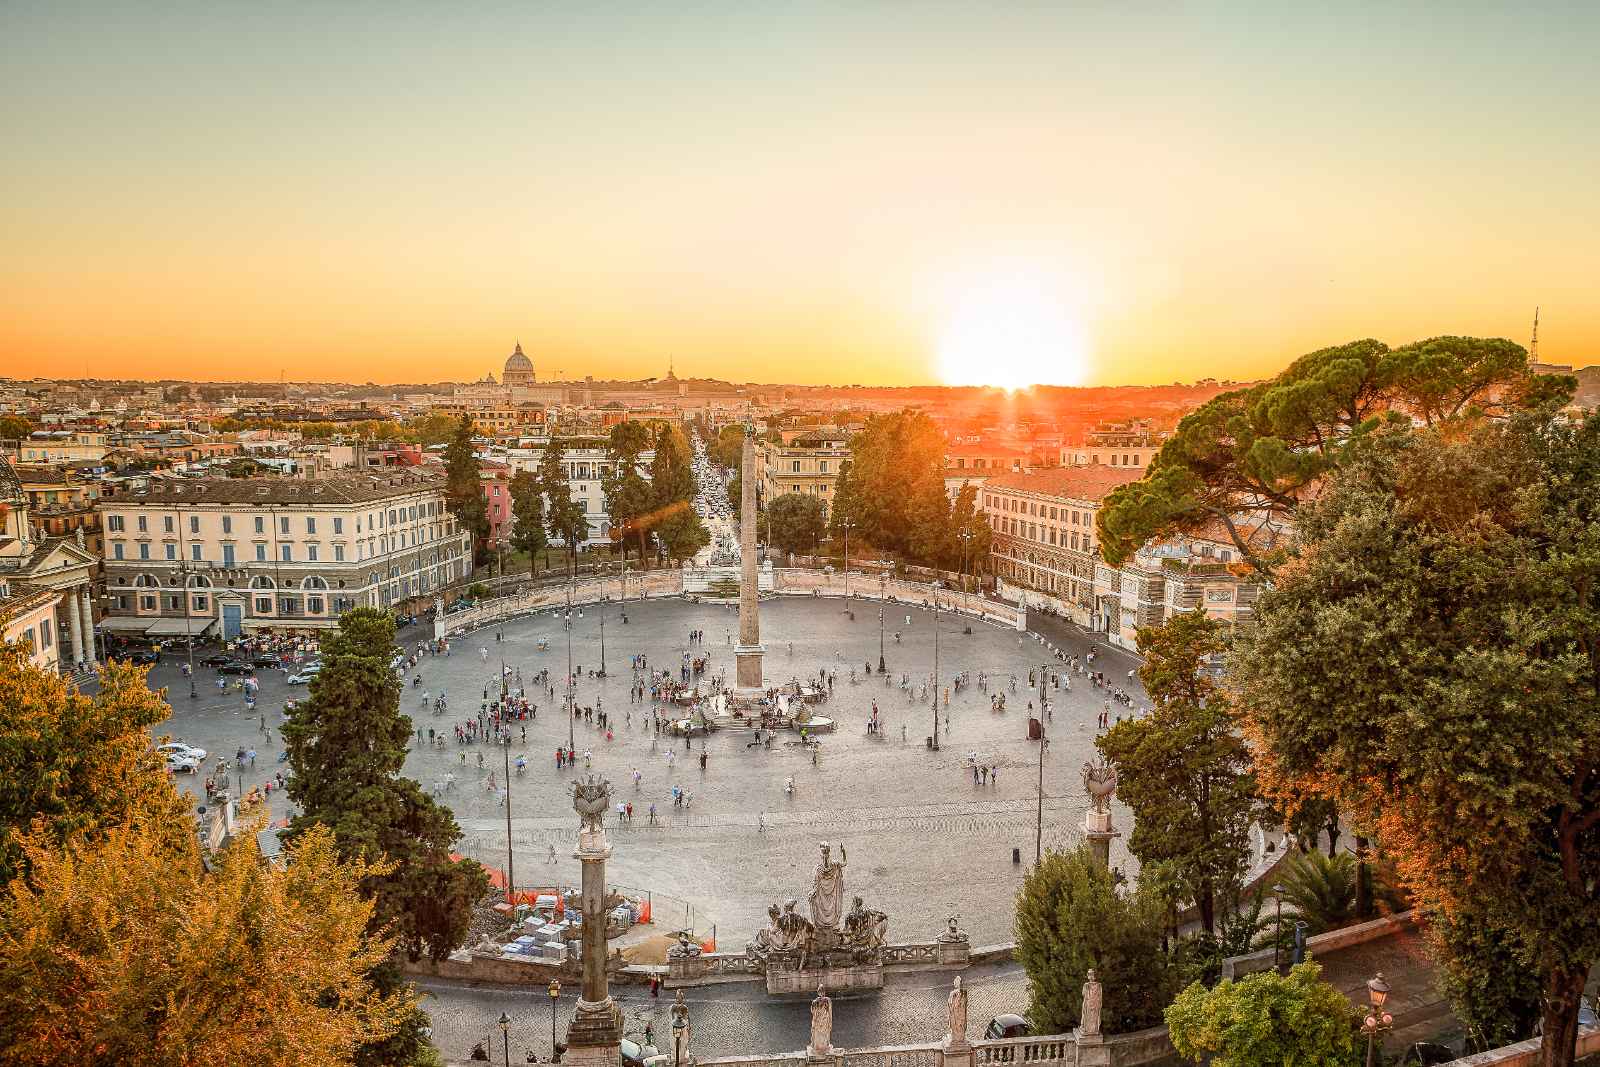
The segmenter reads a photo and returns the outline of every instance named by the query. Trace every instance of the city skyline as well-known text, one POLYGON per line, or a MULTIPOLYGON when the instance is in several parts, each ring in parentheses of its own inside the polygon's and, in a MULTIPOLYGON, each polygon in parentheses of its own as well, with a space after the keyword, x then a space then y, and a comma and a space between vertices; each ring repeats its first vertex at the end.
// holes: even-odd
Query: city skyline
POLYGON ((1593 9, 1282 12, 1245 5, 1145 11, 873 7, 613 9, 608 13, 502 8, 230 12, 191 4, 144 8, 12 6, 0 14, 7 110, 0 127, 14 151, 0 203, 9 314, 0 319, 0 364, 9 376, 402 383, 478 379, 520 339, 542 380, 679 376, 803 384, 1138 384, 1268 377, 1303 352, 1369 335, 1394 345, 1445 333, 1528 339, 1534 306, 1541 306, 1541 355, 1552 362, 1591 363, 1600 347, 1600 314, 1584 289, 1600 255, 1578 236, 1600 223, 1584 179, 1600 160, 1586 120, 1600 102, 1583 54, 1600 18, 1593 9))

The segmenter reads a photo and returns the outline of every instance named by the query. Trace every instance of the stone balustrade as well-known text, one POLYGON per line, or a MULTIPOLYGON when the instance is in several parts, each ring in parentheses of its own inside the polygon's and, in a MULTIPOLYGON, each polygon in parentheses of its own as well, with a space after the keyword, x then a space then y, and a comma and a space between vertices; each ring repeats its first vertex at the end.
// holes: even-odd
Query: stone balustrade
MULTIPOLYGON (((717 984, 733 981, 755 981, 763 979, 764 969, 760 961, 743 953, 702 953, 697 955, 668 958, 668 985, 672 987, 717 984)), ((971 962, 970 943, 964 939, 884 946, 882 962, 884 969, 964 968, 971 962)))
POLYGON ((1067 1061, 1077 1063, 1077 1045, 1072 1033, 1036 1037, 1025 1037, 974 1042, 973 1047, 977 1065, 1043 1063, 1067 1061))

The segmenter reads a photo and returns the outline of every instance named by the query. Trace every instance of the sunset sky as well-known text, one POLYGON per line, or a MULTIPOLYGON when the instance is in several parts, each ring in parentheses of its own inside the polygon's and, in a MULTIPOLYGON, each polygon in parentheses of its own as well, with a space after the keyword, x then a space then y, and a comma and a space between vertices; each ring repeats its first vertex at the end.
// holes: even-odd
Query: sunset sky
POLYGON ((1600 4, 1333 4, 757 3, 724 4, 6 3, 0 6, 0 307, 0 375, 429 381, 481 377, 521 341, 541 377, 635 377, 666 373, 759 381, 901 383, 949 380, 1107 384, 1260 376, 1312 348, 1370 335, 1395 344, 1443 332, 1527 338, 1534 305, 1542 305, 1541 355, 1559 362, 1600 362, 1600 80, 1593 75, 1600 4))

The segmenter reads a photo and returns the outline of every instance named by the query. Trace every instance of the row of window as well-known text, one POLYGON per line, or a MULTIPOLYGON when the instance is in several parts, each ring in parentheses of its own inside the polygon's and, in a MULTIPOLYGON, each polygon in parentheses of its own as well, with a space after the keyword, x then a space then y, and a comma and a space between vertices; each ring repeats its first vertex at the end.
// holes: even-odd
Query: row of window
MULTIPOLYGON (((437 517, 443 512, 438 501, 421 503, 368 513, 368 527, 375 530, 383 527, 437 517)), ((125 532, 128 515, 113 514, 108 516, 107 524, 109 532, 125 532)), ((305 535, 314 537, 318 532, 318 516, 304 516, 303 521, 305 535)), ((149 516, 141 514, 133 516, 137 533, 149 533, 149 516)), ((201 534, 201 516, 191 514, 188 518, 188 532, 193 535, 201 534)), ((332 533, 339 536, 344 533, 344 516, 331 516, 332 533)), ((291 535, 291 516, 279 515, 279 532, 286 536, 291 535)), ((221 515, 220 519, 222 535, 233 533, 233 516, 221 515)), ((170 534, 175 532, 175 516, 162 515, 163 532, 170 534)), ((265 534, 266 516, 253 516, 253 531, 258 534, 265 534)), ((359 517, 354 527, 357 534, 363 532, 359 517)))
POLYGON ((1093 511, 1086 509, 1082 510, 1071 508, 1050 506, 1033 501, 1024 501, 1015 498, 985 494, 985 508, 996 511, 1018 513, 1064 523, 1070 521, 1072 525, 1093 526, 1093 511))

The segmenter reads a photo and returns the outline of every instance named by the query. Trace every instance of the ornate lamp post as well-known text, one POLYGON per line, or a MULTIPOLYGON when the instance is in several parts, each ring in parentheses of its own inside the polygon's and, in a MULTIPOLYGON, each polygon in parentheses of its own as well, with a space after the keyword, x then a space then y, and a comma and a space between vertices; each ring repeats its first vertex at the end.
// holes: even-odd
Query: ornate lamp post
POLYGON ((1273 886, 1273 892, 1275 904, 1274 971, 1281 974, 1281 958, 1282 938, 1281 907, 1284 888, 1280 882, 1273 886))
POLYGON ((878 612, 878 617, 880 633, 880 654, 878 660, 878 671, 880 675, 884 673, 886 668, 886 664, 884 652, 884 608, 880 605, 878 612))
POLYGON ((1044 708, 1047 690, 1048 665, 1040 664, 1038 723, 1040 727, 1036 821, 1036 853, 1035 862, 1037 867, 1042 860, 1042 820, 1044 760, 1048 742, 1045 732, 1045 713, 1044 708))
POLYGON ((504 758, 504 773, 506 797, 507 858, 506 881, 506 898, 511 910, 511 922, 515 925, 517 916, 514 884, 514 859, 511 812, 512 808, 510 749, 508 717, 509 707, 509 696, 503 652, 500 657, 500 674, 502 682, 501 723, 506 724, 507 738, 502 745, 504 758))
POLYGON ((551 978, 547 990, 550 1002, 551 1038, 552 1047, 551 1051, 552 1059, 556 1057, 556 1046, 557 1042, 556 1031, 556 1005, 561 989, 560 979, 551 978))
POLYGON ((934 646, 932 706, 933 728, 931 746, 933 751, 940 751, 938 718, 939 704, 940 611, 939 592, 943 584, 936 579, 932 584, 933 592, 935 648, 934 646))
POLYGON ((1373 1067, 1376 1041, 1379 1035, 1392 1029, 1393 1016, 1383 1010, 1391 989, 1384 979, 1382 973, 1378 972, 1376 976, 1367 982, 1371 1011, 1364 1020, 1361 1030, 1367 1037, 1366 1067, 1373 1067))
POLYGON ((510 1067, 509 1054, 509 1026, 511 1021, 509 1015, 503 1011, 500 1016, 498 1022, 502 1032, 504 1061, 505 1067, 510 1067))

